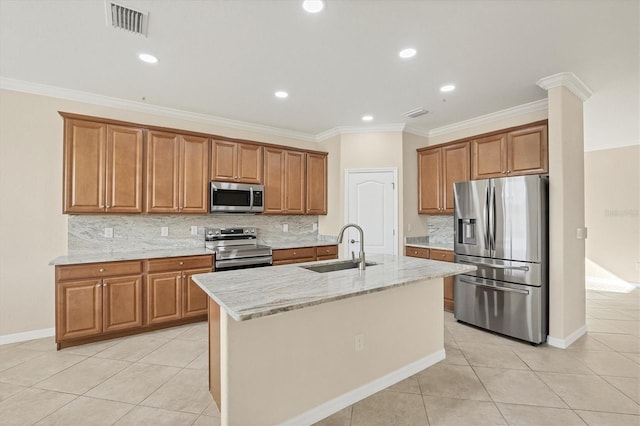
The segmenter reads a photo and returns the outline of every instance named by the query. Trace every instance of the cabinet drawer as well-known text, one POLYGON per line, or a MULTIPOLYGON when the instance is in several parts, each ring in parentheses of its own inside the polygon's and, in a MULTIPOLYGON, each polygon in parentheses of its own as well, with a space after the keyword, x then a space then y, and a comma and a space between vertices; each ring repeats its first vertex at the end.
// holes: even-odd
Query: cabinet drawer
POLYGON ((84 278, 96 278, 129 275, 137 275, 142 273, 142 261, 125 261, 123 262, 107 262, 87 264, 67 266, 56 266, 56 272, 57 280, 61 281, 84 278))
POLYGON ((405 254, 406 256, 422 258, 427 259, 429 259, 430 251, 428 248, 423 248, 407 246, 405 249, 405 254))
POLYGON ((201 268, 212 268, 213 262, 213 255, 204 255, 202 256, 177 257, 147 260, 147 271, 153 273, 153 272, 172 271, 201 268))
POLYGON ((314 260, 315 258, 315 247, 307 247, 303 248, 283 249, 277 250, 273 250, 272 254, 274 262, 284 260, 299 260, 297 259, 314 260))
POLYGON ((445 261, 448 262, 454 262, 454 254, 452 251, 440 250, 432 249, 430 259, 435 260, 445 261))
POLYGON ((322 246, 316 247, 316 256, 318 257, 337 256, 338 252, 338 248, 335 244, 331 246, 322 246))

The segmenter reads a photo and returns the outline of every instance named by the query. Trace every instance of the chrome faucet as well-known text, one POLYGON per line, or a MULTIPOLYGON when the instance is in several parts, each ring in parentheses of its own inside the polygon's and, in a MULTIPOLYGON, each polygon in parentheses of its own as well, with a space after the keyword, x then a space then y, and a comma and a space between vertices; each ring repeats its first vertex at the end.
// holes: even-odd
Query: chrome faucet
MULTIPOLYGON (((359 231, 359 239, 360 247, 359 256, 356 260, 355 254, 352 250, 352 260, 354 263, 358 263, 358 270, 365 270, 365 263, 364 240, 364 233, 361 227, 355 224, 346 224, 340 229, 337 239, 337 243, 342 243, 344 233, 347 228, 352 227, 359 231)), ((350 243, 354 243, 358 241, 352 239, 350 243)))

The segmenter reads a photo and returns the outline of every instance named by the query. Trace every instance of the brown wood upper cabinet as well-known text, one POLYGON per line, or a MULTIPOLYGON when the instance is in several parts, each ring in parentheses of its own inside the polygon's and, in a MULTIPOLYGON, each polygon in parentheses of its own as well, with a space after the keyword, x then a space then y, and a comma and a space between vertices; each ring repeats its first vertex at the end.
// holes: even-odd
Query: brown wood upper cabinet
POLYGON ((208 212, 208 197, 207 184, 209 180, 209 138, 183 135, 157 131, 149 131, 147 141, 147 182, 146 211, 150 213, 190 213, 203 214, 208 212))
POLYGON ((269 147, 264 147, 264 162, 265 214, 305 214, 306 193, 305 184, 306 165, 305 152, 295 151, 269 147))
POLYGON ((211 180, 216 181, 241 182, 244 183, 262 183, 263 171, 263 148, 258 145, 218 140, 213 140, 211 152, 211 180))
POLYGON ((327 154, 306 153, 306 213, 316 215, 327 215, 327 154))
POLYGON ((448 214, 453 213, 454 206, 453 193, 453 183, 470 179, 469 165, 470 157, 469 142, 463 142, 418 150, 419 213, 434 214, 448 214))
POLYGON ((82 120, 65 118, 64 155, 64 194, 63 213, 141 213, 143 204, 142 178, 143 162, 143 129, 82 120))
POLYGON ((476 139, 471 142, 471 179, 479 179, 534 174, 543 174, 548 172, 548 150, 547 125, 543 124, 515 130, 510 132, 493 135, 476 139))

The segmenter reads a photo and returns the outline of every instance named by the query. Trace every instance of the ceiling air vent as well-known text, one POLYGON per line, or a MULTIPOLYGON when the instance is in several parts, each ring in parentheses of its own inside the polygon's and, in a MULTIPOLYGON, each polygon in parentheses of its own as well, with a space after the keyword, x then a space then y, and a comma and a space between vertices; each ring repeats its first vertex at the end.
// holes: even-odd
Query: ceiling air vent
POLYGON ((113 2, 105 1, 107 20, 108 26, 141 35, 147 37, 148 17, 148 13, 129 8, 113 2))
POLYGON ((410 118, 415 118, 424 115, 428 113, 428 111, 423 108, 416 108, 414 109, 406 112, 402 114, 404 116, 410 118))

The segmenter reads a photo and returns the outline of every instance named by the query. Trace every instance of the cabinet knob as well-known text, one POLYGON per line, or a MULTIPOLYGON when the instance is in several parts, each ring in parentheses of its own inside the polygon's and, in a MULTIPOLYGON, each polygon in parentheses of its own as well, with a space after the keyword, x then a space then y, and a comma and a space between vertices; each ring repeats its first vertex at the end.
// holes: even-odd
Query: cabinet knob
POLYGON ((100 272, 105 272, 105 269, 104 268, 100 268, 99 271, 100 272))
POLYGON ((293 252, 293 255, 296 255, 297 253, 298 252, 293 252))
POLYGON ((506 171, 502 171, 502 174, 506 174, 507 172, 506 171))
POLYGON ((179 279, 183 276, 179 275, 176 275, 178 276, 175 278, 179 279))
POLYGON ((109 205, 104 206, 107 208, 105 209, 108 209, 112 206, 109 205))
POLYGON ((101 284, 96 284, 96 288, 100 288, 101 286, 101 284))
POLYGON ((180 261, 179 264, 182 265, 185 263, 182 261, 180 261))
POLYGON ((99 205, 100 210, 101 209, 104 209, 105 207, 105 205, 99 205))
POLYGON ((107 287, 108 285, 108 283, 106 282, 104 283, 103 283, 102 287, 107 287))

